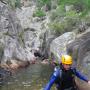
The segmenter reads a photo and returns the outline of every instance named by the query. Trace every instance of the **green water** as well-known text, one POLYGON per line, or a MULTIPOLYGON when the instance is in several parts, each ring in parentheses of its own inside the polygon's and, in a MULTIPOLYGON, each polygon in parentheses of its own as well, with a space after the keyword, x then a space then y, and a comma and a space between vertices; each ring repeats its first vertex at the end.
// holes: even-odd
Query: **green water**
POLYGON ((33 65, 31 65, 27 68, 18 70, 14 75, 9 78, 7 79, 9 79, 5 84, 0 87, 0 90, 43 90, 43 88, 46 84, 51 74, 53 69, 51 69, 53 68, 49 65, 35 64, 33 65))
MULTIPOLYGON (((7 82, 0 86, 0 90, 43 90, 44 85, 45 86, 49 79, 51 74, 52 74, 53 70, 53 67, 49 65, 35 64, 34 65, 30 65, 30 66, 26 68, 20 69, 11 76, 8 78, 7 77, 7 82)), ((86 84, 82 85, 84 84, 81 85, 82 89, 79 90, 90 90, 90 87, 87 87, 86 84), (83 86, 85 87, 82 87, 83 86)), ((54 85, 51 90, 56 90, 55 87, 55 85, 54 85)))

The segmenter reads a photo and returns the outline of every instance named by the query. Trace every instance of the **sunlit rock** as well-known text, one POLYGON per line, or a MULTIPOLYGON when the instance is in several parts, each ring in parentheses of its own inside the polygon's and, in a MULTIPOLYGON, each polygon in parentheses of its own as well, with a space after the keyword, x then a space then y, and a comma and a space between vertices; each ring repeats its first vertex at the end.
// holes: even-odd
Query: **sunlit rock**
POLYGON ((52 58, 59 61, 56 62, 60 61, 58 62, 60 62, 61 56, 63 54, 67 54, 67 47, 66 49, 67 44, 68 44, 74 40, 75 40, 75 33, 71 32, 68 32, 60 36, 53 40, 50 46, 51 56, 53 54, 54 57, 52 58), (55 58, 56 58, 57 59, 55 59, 55 58))

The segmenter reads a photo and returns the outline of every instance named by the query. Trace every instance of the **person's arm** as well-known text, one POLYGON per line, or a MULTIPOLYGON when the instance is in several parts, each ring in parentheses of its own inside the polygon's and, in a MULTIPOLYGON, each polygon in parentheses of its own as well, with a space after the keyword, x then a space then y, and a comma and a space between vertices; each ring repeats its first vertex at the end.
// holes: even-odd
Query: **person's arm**
POLYGON ((44 89, 45 90, 50 90, 50 89, 54 83, 56 79, 57 78, 53 75, 52 75, 49 82, 48 83, 44 89))
POLYGON ((79 71, 75 69, 74 72, 77 77, 86 82, 90 81, 88 79, 88 78, 79 71))
POLYGON ((59 70, 57 69, 52 75, 49 81, 45 87, 44 90, 50 90, 52 86, 55 82, 57 79, 59 74, 59 70))

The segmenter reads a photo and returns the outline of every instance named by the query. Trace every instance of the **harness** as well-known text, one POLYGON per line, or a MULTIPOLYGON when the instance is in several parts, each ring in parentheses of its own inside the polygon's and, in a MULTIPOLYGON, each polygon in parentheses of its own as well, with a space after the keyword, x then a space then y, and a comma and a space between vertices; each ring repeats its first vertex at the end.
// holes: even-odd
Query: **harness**
POLYGON ((61 64, 59 68, 58 66, 60 74, 59 75, 56 81, 55 82, 58 90, 78 90, 76 88, 75 77, 73 69, 67 70, 64 69, 62 65, 61 64))

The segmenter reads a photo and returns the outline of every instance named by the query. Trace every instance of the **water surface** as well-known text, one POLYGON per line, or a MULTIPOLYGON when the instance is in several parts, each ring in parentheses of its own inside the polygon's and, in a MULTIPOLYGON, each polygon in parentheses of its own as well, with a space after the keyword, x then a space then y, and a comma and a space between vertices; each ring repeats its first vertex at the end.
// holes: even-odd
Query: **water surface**
POLYGON ((45 86, 49 79, 51 74, 53 71, 52 66, 48 65, 37 64, 31 65, 30 66, 24 69, 19 69, 14 75, 7 79, 10 79, 0 87, 0 90, 42 90, 44 86, 45 86))

